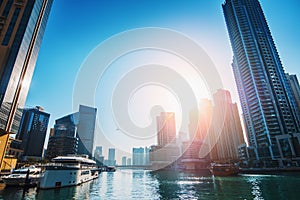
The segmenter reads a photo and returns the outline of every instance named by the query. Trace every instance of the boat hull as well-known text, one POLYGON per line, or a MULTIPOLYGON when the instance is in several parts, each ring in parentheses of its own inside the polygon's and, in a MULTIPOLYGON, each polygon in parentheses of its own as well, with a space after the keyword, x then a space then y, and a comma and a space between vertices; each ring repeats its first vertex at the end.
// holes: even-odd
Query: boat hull
POLYGON ((91 181, 92 180, 98 178, 98 171, 95 171, 88 169, 46 169, 43 176, 40 181, 39 188, 44 189, 48 189, 65 187, 79 185, 85 182, 91 181))
POLYGON ((6 186, 34 186, 38 185, 40 178, 29 178, 27 181, 26 178, 2 178, 2 179, 6 186))

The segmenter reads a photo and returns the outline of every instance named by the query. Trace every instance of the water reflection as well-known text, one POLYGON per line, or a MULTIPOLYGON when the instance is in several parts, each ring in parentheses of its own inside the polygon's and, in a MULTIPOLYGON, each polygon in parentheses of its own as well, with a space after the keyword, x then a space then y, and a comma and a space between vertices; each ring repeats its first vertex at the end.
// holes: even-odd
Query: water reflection
POLYGON ((231 177, 215 177, 207 174, 167 171, 154 172, 139 170, 118 170, 114 173, 101 173, 98 179, 75 187, 70 187, 58 189, 42 190, 38 190, 34 188, 25 189, 17 187, 11 187, 3 188, 3 185, 0 185, 0 199, 45 199, 49 200, 72 199, 136 199, 140 200, 149 199, 162 199, 166 200, 171 199, 246 199, 299 199, 300 173, 292 173, 276 175, 242 175, 231 177))

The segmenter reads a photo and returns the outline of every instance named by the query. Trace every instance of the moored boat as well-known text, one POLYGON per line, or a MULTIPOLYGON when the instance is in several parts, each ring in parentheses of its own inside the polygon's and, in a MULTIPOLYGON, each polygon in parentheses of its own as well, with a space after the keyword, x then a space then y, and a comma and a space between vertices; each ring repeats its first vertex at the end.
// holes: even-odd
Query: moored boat
POLYGON ((239 172, 239 167, 237 165, 233 164, 222 164, 212 163, 209 169, 212 174, 216 176, 226 176, 237 175, 239 172))
POLYGON ((99 171, 96 166, 96 162, 86 157, 78 156, 59 156, 53 159, 52 158, 52 163, 45 165, 45 170, 42 177, 40 181, 39 188, 44 189, 58 188, 62 187, 78 185, 88 181, 90 181, 98 177, 99 171))
POLYGON ((41 168, 33 166, 18 168, 20 169, 13 170, 11 174, 6 176, 3 176, 2 179, 6 186, 36 186, 39 182, 41 175, 41 168))

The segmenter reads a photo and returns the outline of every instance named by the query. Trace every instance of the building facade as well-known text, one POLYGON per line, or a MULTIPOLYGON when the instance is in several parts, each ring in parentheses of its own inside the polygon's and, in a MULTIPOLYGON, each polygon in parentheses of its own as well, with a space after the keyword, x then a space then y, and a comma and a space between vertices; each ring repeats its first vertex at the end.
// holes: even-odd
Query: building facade
POLYGON ((23 110, 23 114, 21 119, 20 128, 17 135, 16 136, 17 139, 22 141, 21 146, 23 150, 23 158, 26 159, 26 157, 33 157, 38 159, 42 159, 44 147, 44 144, 46 136, 48 124, 49 122, 50 114, 46 113, 43 108, 42 108, 38 106, 35 108, 25 109, 23 110))
POLYGON ((0 85, 0 142, 5 145, 0 145, 0 164, 3 158, 9 137, 8 133, 17 133, 19 126, 19 118, 14 114, 24 107, 28 91, 35 66, 40 46, 48 18, 52 3, 52 0, 29 0, 25 1, 9 0, 4 0, 0 2, 0 85))
POLYGON ((78 146, 78 139, 76 136, 77 131, 78 115, 72 114, 71 114, 56 120, 55 123, 53 131, 50 136, 49 138, 47 150, 46 158, 50 160, 51 159, 58 156, 65 156, 69 154, 77 154, 78 146))
POLYGON ((79 107, 79 112, 74 113, 61 118, 56 121, 54 128, 54 136, 49 138, 47 153, 49 158, 54 156, 72 154, 83 154, 87 155, 92 159, 94 152, 95 131, 96 115, 97 109, 81 105, 79 107))
POLYGON ((175 113, 171 112, 162 112, 157 118, 157 133, 158 146, 164 147, 165 146, 171 143, 176 143, 176 130, 175 117, 175 113))
POLYGON ((78 115, 79 115, 77 127, 77 131, 78 145, 78 149, 77 153, 80 154, 84 154, 89 155, 90 159, 91 158, 93 157, 95 140, 96 117, 97 113, 97 109, 90 107, 81 105, 79 107, 79 111, 78 115))
POLYGON ((211 159, 215 161, 237 161, 239 158, 239 154, 238 149, 239 145, 244 144, 243 132, 239 115, 237 105, 236 103, 232 103, 231 95, 228 90, 220 89, 213 95, 214 99, 213 116, 213 123, 210 128, 209 133, 209 143, 211 151, 211 159))
POLYGON ((299 113, 300 111, 300 88, 298 79, 296 75, 294 74, 290 74, 286 73, 287 79, 290 85, 292 92, 293 96, 294 95, 296 103, 298 110, 299 113))
POLYGON ((135 165, 144 165, 145 161, 145 159, 144 148, 142 147, 138 148, 133 148, 132 151, 132 164, 135 165))
POLYGON ((280 158, 280 153, 277 144, 276 136, 284 134, 291 134, 299 132, 299 112, 297 112, 295 99, 291 93, 291 89, 286 78, 282 64, 265 17, 262 9, 258 0, 226 0, 222 6, 234 56, 232 66, 240 100, 246 127, 247 134, 249 139, 249 144, 257 149, 260 159, 275 159, 280 158))
POLYGON ((115 166, 116 164, 115 153, 115 149, 113 148, 109 148, 108 151, 108 158, 109 159, 105 160, 105 165, 110 166, 115 166))

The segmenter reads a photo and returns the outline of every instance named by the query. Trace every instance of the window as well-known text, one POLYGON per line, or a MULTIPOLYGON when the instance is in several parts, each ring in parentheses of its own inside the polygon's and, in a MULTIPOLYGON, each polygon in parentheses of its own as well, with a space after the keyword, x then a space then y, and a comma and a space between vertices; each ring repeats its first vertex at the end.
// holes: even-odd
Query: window
POLYGON ((2 45, 3 45, 7 46, 11 37, 11 35, 15 26, 17 20, 21 9, 20 8, 16 8, 12 17, 11 21, 9 25, 6 33, 3 40, 2 45))
MULTIPOLYGON (((13 3, 13 0, 9 0, 6 5, 2 14, 3 17, 7 18, 8 15, 10 10, 13 3)), ((2 0, 1 1, 0 3, 2 4, 2 0)))

